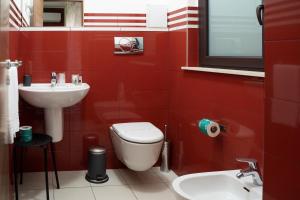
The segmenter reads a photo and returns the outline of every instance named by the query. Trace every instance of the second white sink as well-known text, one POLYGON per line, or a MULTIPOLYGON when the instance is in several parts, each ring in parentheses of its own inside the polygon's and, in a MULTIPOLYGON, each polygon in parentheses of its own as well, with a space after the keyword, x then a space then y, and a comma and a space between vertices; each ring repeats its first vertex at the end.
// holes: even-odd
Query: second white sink
POLYGON ((23 86, 22 83, 19 87, 20 96, 27 102, 32 105, 38 107, 45 109, 46 134, 52 136, 54 142, 60 142, 63 138, 63 108, 68 107, 74 105, 82 100, 87 94, 90 88, 88 84, 84 83, 79 85, 76 85, 69 83, 62 85, 58 85, 54 87, 47 83, 36 83, 38 84, 33 84, 29 87, 23 86))
POLYGON ((179 177, 173 181, 172 187, 180 196, 190 200, 262 200, 262 186, 255 186, 252 182, 252 177, 245 177, 241 179, 237 179, 235 176, 240 170, 232 170, 230 171, 222 171, 202 173, 192 174, 187 175, 179 177))

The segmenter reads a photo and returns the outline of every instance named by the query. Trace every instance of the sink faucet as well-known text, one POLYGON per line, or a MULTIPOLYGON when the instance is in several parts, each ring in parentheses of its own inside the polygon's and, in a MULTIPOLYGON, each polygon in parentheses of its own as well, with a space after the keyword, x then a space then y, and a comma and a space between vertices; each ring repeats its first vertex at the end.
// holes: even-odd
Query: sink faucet
POLYGON ((52 72, 51 75, 51 87, 55 87, 57 83, 57 76, 55 72, 52 72))
POLYGON ((253 182, 255 185, 262 186, 263 184, 262 178, 259 167, 258 166, 257 160, 253 159, 243 158, 237 158, 236 160, 239 162, 243 162, 248 163, 249 167, 245 169, 240 170, 240 172, 236 174, 236 177, 240 179, 240 178, 248 176, 252 176, 253 178, 253 182))

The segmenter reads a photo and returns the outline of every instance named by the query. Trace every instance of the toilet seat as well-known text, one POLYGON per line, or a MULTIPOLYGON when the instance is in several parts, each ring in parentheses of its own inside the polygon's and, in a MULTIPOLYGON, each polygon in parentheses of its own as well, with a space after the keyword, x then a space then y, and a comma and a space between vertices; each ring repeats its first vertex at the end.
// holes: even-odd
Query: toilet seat
POLYGON ((112 127, 115 132, 123 139, 129 142, 144 144, 155 143, 162 141, 164 137, 163 133, 156 127, 151 123, 147 122, 134 122, 132 123, 125 123, 113 124, 112 127))

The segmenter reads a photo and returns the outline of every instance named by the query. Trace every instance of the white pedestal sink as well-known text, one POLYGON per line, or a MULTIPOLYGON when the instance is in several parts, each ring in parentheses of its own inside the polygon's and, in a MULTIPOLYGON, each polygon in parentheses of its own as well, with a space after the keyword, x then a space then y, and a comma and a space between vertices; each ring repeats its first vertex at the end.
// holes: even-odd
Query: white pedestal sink
POLYGON ((244 177, 240 179, 236 178, 236 174, 240 171, 238 170, 232 170, 228 171, 221 171, 202 173, 191 174, 179 177, 174 180, 172 184, 173 188, 177 194, 185 199, 194 200, 262 200, 262 186, 257 186, 253 184, 252 177, 244 177))
POLYGON ((54 87, 47 83, 41 83, 33 84, 29 87, 23 86, 22 83, 19 87, 20 96, 27 102, 32 105, 37 107, 44 108, 45 112, 46 134, 52 136, 54 142, 60 142, 63 138, 63 108, 72 106, 81 101, 87 94, 90 88, 88 84, 84 83, 79 85, 75 85, 70 83, 67 83, 63 85, 58 85, 54 87))

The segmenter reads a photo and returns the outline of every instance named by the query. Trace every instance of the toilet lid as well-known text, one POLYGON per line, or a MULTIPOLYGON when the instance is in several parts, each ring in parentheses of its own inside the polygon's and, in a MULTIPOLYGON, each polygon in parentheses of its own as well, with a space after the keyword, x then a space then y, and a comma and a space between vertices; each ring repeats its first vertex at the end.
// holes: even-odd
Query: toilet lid
POLYGON ((161 141, 164 137, 163 133, 156 127, 151 123, 147 122, 135 122, 133 123, 125 123, 113 124, 112 126, 115 132, 122 138, 130 142, 143 143, 155 143, 161 141))

